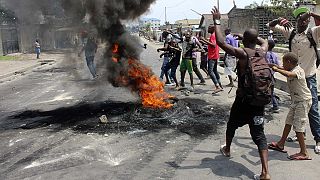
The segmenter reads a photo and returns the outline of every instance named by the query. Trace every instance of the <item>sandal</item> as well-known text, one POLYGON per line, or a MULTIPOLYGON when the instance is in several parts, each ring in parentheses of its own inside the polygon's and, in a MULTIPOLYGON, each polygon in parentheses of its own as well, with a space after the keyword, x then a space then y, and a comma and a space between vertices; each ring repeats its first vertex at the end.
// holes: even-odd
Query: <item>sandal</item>
POLYGON ((220 88, 219 89, 215 89, 212 93, 212 95, 216 94, 224 90, 220 88))
POLYGON ((284 153, 287 153, 286 149, 285 151, 284 148, 279 147, 277 143, 275 142, 270 142, 272 143, 268 144, 268 148, 270 149, 284 153))
POLYGON ((311 160, 313 159, 308 156, 305 156, 298 153, 297 153, 289 156, 288 155, 288 159, 293 160, 311 160))

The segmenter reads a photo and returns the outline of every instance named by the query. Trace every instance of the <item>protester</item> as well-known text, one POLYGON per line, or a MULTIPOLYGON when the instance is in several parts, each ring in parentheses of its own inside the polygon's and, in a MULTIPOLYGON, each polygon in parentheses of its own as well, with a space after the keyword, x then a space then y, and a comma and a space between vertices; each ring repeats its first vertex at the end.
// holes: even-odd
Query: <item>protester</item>
MULTIPOLYGON (((161 48, 157 49, 157 52, 160 52, 162 50, 168 50, 168 46, 169 44, 173 39, 172 40, 172 35, 169 33, 172 33, 168 30, 166 31, 164 31, 162 35, 163 36, 164 44, 163 48, 161 48)), ((161 67, 161 71, 160 78, 162 81, 165 74, 164 71, 165 66, 169 63, 169 58, 168 54, 169 54, 167 51, 163 57, 163 62, 161 67)))
POLYGON ((94 37, 92 36, 91 36, 86 40, 88 41, 84 42, 83 47, 79 53, 78 56, 80 57, 81 54, 84 50, 85 52, 85 56, 87 65, 91 74, 94 80, 95 79, 97 78, 96 68, 94 62, 95 54, 97 51, 97 44, 94 37))
MULTIPOLYGON (((205 81, 197 66, 197 52, 193 52, 192 55, 192 64, 193 70, 197 76, 200 81, 198 84, 201 85, 205 85, 205 81)), ((191 38, 193 42, 197 45, 200 50, 201 48, 201 52, 204 52, 205 51, 202 46, 197 37, 196 36, 192 36, 191 38)))
POLYGON ((311 93, 307 86, 305 79, 305 75, 304 71, 298 64, 298 58, 296 54, 291 52, 283 55, 283 67, 278 67, 280 66, 274 64, 270 64, 270 65, 274 71, 278 72, 287 77, 287 81, 290 93, 291 99, 291 103, 289 113, 288 113, 285 125, 281 139, 277 142, 273 142, 267 146, 270 147, 268 148, 278 151, 286 153, 284 149, 285 142, 290 132, 292 125, 293 129, 296 133, 300 147, 300 152, 287 157, 291 160, 311 160, 307 151, 304 139, 304 132, 306 128, 307 120, 307 115, 310 109, 312 102, 312 98, 311 93))
POLYGON ((234 47, 226 43, 221 31, 220 26, 220 20, 221 16, 219 10, 215 7, 212 11, 215 27, 215 32, 217 39, 217 44, 227 53, 238 58, 239 60, 237 69, 239 81, 238 82, 238 87, 235 100, 232 106, 226 132, 226 144, 221 146, 220 150, 224 156, 230 157, 230 147, 237 128, 249 123, 250 133, 253 140, 258 147, 261 162, 262 166, 262 171, 260 175, 253 176, 256 179, 270 179, 268 167, 268 148, 266 138, 264 132, 264 121, 263 117, 264 111, 264 105, 253 105, 247 101, 248 95, 244 85, 247 75, 246 69, 248 69, 247 64, 248 66, 249 57, 253 57, 254 54, 264 55, 267 50, 268 45, 266 41, 258 37, 258 32, 254 29, 249 29, 244 32, 243 39, 243 44, 246 49, 234 47), (260 49, 256 50, 256 44, 261 45, 260 49))
POLYGON ((220 76, 217 70, 218 63, 219 57, 220 59, 219 51, 219 47, 216 43, 215 26, 211 25, 208 28, 208 33, 210 33, 211 34, 209 42, 207 39, 206 39, 202 37, 201 41, 208 45, 208 73, 210 76, 215 86, 215 89, 214 89, 212 94, 215 94, 219 92, 223 91, 223 89, 220 80, 220 76))
POLYGON ((37 56, 37 60, 38 59, 40 58, 41 48, 38 38, 35 42, 35 52, 37 56))
POLYGON ((196 51, 197 51, 197 47, 193 40, 192 42, 190 31, 185 34, 185 38, 183 42, 182 43, 182 60, 180 65, 181 79, 181 84, 180 82, 181 87, 185 87, 184 79, 185 77, 186 72, 188 71, 190 77, 190 81, 192 89, 193 91, 194 89, 193 76, 192 57, 192 53, 196 51))
MULTIPOLYGON (((225 86, 230 87, 235 87, 232 75, 234 74, 234 69, 235 71, 237 61, 236 57, 226 53, 225 56, 225 73, 228 77, 230 83, 227 85, 225 86)), ((231 29, 227 28, 225 31, 226 39, 226 43, 234 47, 239 47, 238 45, 238 41, 236 39, 231 33, 231 29)))
POLYGON ((179 47, 176 39, 172 39, 169 43, 166 50, 165 48, 158 49, 164 51, 166 51, 160 55, 160 59, 163 56, 167 56, 169 57, 169 61, 165 66, 163 70, 166 78, 166 85, 171 85, 169 78, 169 70, 171 70, 170 73, 170 75, 175 83, 177 89, 180 87, 176 78, 176 71, 179 65, 181 56, 181 48, 179 47))
MULTIPOLYGON (((273 31, 280 31, 289 41, 289 50, 297 55, 299 60, 299 64, 305 72, 306 77, 307 85, 311 92, 312 98, 312 105, 308 115, 312 134, 316 143, 314 149, 315 153, 320 154, 320 118, 318 110, 318 100, 317 81, 316 77, 317 59, 317 53, 311 43, 313 39, 315 46, 317 45, 320 38, 320 26, 316 26, 312 28, 308 28, 310 21, 310 17, 312 17, 316 20, 320 20, 320 16, 312 12, 309 12, 308 8, 303 7, 295 10, 294 15, 297 21, 296 26, 296 30, 289 21, 283 18, 279 18, 274 20, 267 24, 273 31), (311 36, 311 39, 307 38, 311 36)), ((296 136, 288 139, 293 141, 297 140, 296 136)))
MULTIPOLYGON (((266 55, 266 59, 268 60, 268 63, 277 65, 278 67, 280 64, 280 63, 278 59, 278 56, 272 51, 275 46, 275 44, 274 40, 268 40, 268 51, 266 55)), ((278 106, 278 100, 275 96, 274 89, 274 87, 272 87, 272 109, 271 107, 270 112, 272 112, 276 113, 280 111, 279 107, 278 106)))

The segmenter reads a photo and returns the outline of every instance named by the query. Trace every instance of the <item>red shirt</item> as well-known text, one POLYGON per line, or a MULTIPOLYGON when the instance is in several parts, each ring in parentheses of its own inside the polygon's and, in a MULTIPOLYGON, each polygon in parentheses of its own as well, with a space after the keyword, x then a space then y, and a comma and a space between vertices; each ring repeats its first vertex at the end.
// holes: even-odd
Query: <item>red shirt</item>
POLYGON ((208 40, 212 43, 217 45, 215 47, 209 44, 208 47, 208 60, 218 60, 220 57, 219 52, 219 48, 218 44, 216 44, 216 37, 214 32, 210 37, 210 40, 208 40))

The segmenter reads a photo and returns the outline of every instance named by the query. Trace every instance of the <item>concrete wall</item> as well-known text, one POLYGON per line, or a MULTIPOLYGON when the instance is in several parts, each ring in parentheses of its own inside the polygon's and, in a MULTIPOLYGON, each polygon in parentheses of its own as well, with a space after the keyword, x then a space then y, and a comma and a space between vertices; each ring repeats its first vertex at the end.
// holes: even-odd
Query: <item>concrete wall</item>
POLYGON ((45 51, 47 50, 51 50, 55 49, 55 47, 54 34, 55 30, 49 26, 45 25, 20 25, 19 27, 19 31, 20 37, 19 35, 20 47, 20 51, 23 53, 30 53, 34 52, 34 44, 36 39, 39 39, 41 47, 41 50, 45 51))

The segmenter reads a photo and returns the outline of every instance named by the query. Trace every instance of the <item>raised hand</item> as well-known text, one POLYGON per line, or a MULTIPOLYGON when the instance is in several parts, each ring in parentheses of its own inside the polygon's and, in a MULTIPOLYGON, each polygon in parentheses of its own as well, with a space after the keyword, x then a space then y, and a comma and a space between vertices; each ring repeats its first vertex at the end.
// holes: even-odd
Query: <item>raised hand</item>
POLYGON ((279 20, 279 25, 283 26, 286 30, 288 30, 293 27, 292 23, 286 19, 281 17, 277 20, 279 20))
POLYGON ((213 7, 211 12, 213 16, 213 20, 214 19, 220 20, 221 16, 221 15, 217 7, 215 5, 214 8, 213 7))

